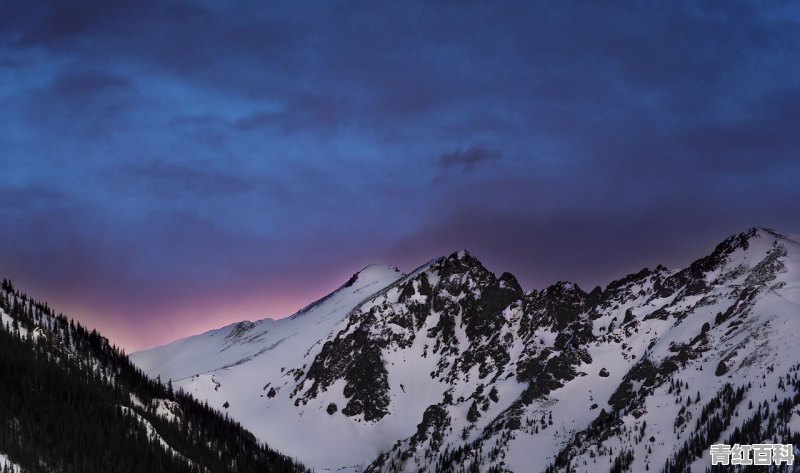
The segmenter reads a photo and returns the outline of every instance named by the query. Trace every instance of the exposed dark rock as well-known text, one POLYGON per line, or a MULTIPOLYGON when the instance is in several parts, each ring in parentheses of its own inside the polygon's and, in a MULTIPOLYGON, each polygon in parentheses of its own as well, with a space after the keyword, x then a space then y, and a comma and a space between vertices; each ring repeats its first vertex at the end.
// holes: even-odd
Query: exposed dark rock
POLYGON ((345 283, 342 287, 346 288, 352 286, 357 282, 359 274, 358 273, 354 273, 345 283))
POLYGON ((728 367, 724 361, 725 360, 720 360, 715 371, 715 375, 717 376, 721 376, 725 375, 728 371, 728 367))

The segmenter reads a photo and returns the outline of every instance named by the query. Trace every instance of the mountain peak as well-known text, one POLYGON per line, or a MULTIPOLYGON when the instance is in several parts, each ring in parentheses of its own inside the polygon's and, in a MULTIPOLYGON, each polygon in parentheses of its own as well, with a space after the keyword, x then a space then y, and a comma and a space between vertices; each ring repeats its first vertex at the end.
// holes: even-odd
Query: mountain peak
POLYGON ((478 261, 468 250, 464 249, 460 249, 453 252, 445 258, 447 259, 459 261, 473 261, 471 260, 478 261))
POLYGON ((737 252, 756 257, 770 251, 774 248, 781 246, 783 247, 800 245, 796 237, 789 235, 779 233, 772 229, 760 227, 753 227, 738 234, 730 236, 718 245, 710 256, 720 258, 729 257, 737 252))
POLYGON ((730 236, 725 239, 716 246, 711 254, 698 261, 705 263, 704 266, 710 267, 719 263, 737 251, 741 251, 746 252, 750 251, 752 246, 756 245, 760 251, 762 246, 766 248, 774 246, 778 240, 792 241, 786 236, 778 233, 771 229, 760 227, 752 227, 744 231, 730 236))
POLYGON ((789 240, 788 236, 779 233, 772 229, 764 227, 752 227, 735 235, 733 235, 724 240, 721 244, 731 246, 735 249, 741 247, 747 249, 750 242, 763 238, 767 240, 789 240))
POLYGON ((478 266, 483 267, 483 266, 480 260, 467 250, 461 249, 451 253, 448 257, 444 258, 445 262, 458 262, 464 265, 471 266, 478 266))
POLYGON ((439 259, 433 264, 441 270, 443 275, 459 274, 473 271, 484 272, 489 272, 479 260, 466 250, 462 249, 452 253, 448 256, 439 259))

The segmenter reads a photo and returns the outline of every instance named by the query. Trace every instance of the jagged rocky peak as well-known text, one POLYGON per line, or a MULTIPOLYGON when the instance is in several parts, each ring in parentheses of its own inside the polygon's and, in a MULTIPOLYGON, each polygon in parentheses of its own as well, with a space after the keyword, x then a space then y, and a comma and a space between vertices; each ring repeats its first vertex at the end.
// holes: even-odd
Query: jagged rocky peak
POLYGON ((571 294, 580 294, 582 295, 586 293, 575 283, 567 281, 559 281, 547 288, 544 292, 552 294, 560 294, 564 295, 571 294))
POLYGON ((432 265, 432 269, 436 269, 444 277, 454 274, 466 273, 471 271, 482 272, 488 272, 481 262, 469 252, 466 250, 460 250, 450 254, 449 256, 440 258, 432 265))
POLYGON ((352 311, 345 322, 328 338, 311 364, 305 378, 296 389, 295 405, 307 405, 340 380, 344 381, 343 394, 348 400, 341 413, 349 417, 358 417, 367 422, 376 422, 390 414, 391 399, 388 372, 391 367, 385 358, 398 350, 410 349, 420 337, 426 341, 416 348, 421 351, 422 358, 429 357, 437 359, 429 378, 450 382, 478 365, 481 378, 509 360, 506 347, 488 347, 488 343, 504 325, 503 310, 513 302, 520 300, 524 295, 516 279, 507 273, 497 277, 483 266, 479 260, 466 251, 459 251, 435 261, 398 282, 393 288, 379 292, 352 311), (453 368, 456 358, 460 358, 458 369, 453 368), (464 347, 458 338, 463 333, 464 347))
POLYGON ((484 266, 481 261, 467 250, 459 250, 446 257, 442 257, 434 261, 426 272, 429 278, 438 280, 438 289, 443 289, 455 296, 460 292, 473 293, 478 296, 488 286, 522 292, 519 284, 512 274, 505 273, 499 278, 484 266))
POLYGON ((514 275, 508 272, 503 272, 500 277, 498 281, 501 288, 505 289, 509 289, 519 293, 523 292, 523 289, 514 275))
POLYGON ((751 271, 764 272, 764 266, 772 262, 771 268, 776 271, 780 269, 779 258, 787 253, 787 243, 798 244, 787 237, 769 229, 753 227, 743 232, 730 236, 717 245, 711 253, 691 263, 688 267, 654 283, 658 297, 666 297, 681 288, 685 288, 684 296, 700 295, 708 293, 713 285, 734 280, 751 271))
MULTIPOLYGON (((629 274, 611 282, 604 289, 596 288, 587 296, 587 304, 593 318, 599 317, 610 310, 614 310, 631 303, 637 299, 643 297, 652 297, 654 286, 662 287, 664 279, 670 276, 674 272, 659 264, 654 270, 646 267, 637 272, 629 274)), ((625 316, 626 322, 630 321, 632 316, 629 310, 625 316)))
POLYGON ((728 261, 734 253, 740 252, 753 258, 757 258, 771 249, 791 240, 786 236, 767 228, 753 227, 743 232, 730 236, 717 245, 714 250, 710 255, 695 262, 692 266, 697 265, 706 266, 702 263, 710 263, 712 268, 728 261))
POLYGON ((772 229, 760 227, 753 227, 740 233, 730 236, 718 245, 717 249, 724 249, 729 253, 739 248, 747 250, 752 242, 758 239, 764 239, 771 242, 775 240, 784 240, 789 237, 778 233, 772 229))
POLYGON ((666 273, 667 269, 660 265, 653 271, 646 267, 635 273, 632 273, 624 277, 614 281, 608 284, 603 292, 616 292, 626 290, 633 285, 642 282, 648 278, 655 275, 666 273))
POLYGON ((562 329, 572 322, 577 319, 578 315, 584 311, 587 295, 577 284, 565 281, 560 281, 540 291, 533 291, 526 296, 523 305, 523 311, 526 317, 535 327, 552 326, 558 330, 562 329))
POLYGON ((503 273, 499 278, 485 267, 477 258, 464 249, 439 260, 428 270, 439 278, 435 294, 433 294, 433 310, 442 311, 455 322, 457 317, 466 327, 466 335, 471 338, 488 330, 498 328, 501 323, 503 309, 513 302, 524 298, 524 293, 517 279, 509 273, 503 273), (488 319, 496 319, 493 323, 488 319), (455 302, 451 297, 456 297, 455 302))
POLYGON ((481 264, 479 260, 471 254, 468 250, 464 249, 460 249, 452 253, 447 258, 450 259, 468 262, 475 264, 481 264))

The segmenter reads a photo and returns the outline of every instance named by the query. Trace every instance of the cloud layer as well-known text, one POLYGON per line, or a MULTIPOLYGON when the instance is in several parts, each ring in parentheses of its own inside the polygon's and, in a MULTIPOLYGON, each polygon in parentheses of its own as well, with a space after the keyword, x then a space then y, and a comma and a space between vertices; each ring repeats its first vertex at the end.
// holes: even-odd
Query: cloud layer
POLYGON ((528 289, 566 278, 590 287, 646 265, 686 263, 726 235, 757 224, 795 233, 800 212, 800 10, 784 2, 642 2, 627 6, 558 2, 531 4, 393 2, 351 3, 111 2, 48 2, 31 7, 15 1, 0 6, 0 273, 103 330, 128 348, 139 348, 240 319, 285 315, 325 292, 367 263, 388 262, 405 269, 458 248, 469 248, 495 271, 514 271, 528 289))

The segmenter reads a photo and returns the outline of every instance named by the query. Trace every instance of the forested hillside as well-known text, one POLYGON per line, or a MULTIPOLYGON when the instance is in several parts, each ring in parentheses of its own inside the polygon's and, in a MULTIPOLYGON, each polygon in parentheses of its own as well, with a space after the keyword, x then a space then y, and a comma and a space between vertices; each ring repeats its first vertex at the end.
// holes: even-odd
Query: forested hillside
POLYGON ((196 473, 207 472, 306 472, 305 468, 262 444, 238 424, 179 390, 150 379, 130 363, 126 355, 98 333, 88 329, 19 292, 8 281, 3 281, 0 296, 0 453, 27 473, 146 472, 196 473))

